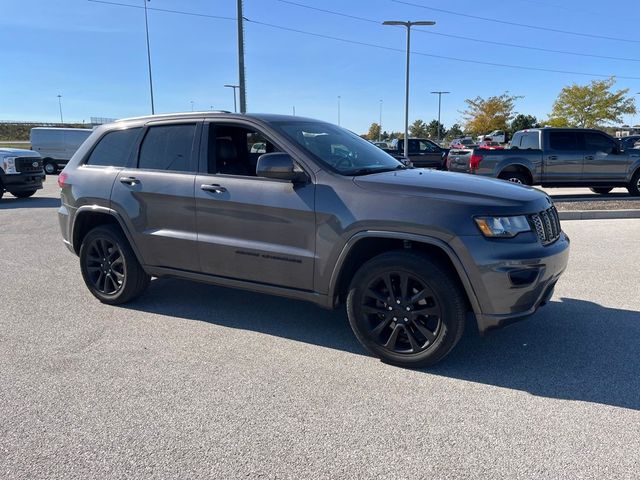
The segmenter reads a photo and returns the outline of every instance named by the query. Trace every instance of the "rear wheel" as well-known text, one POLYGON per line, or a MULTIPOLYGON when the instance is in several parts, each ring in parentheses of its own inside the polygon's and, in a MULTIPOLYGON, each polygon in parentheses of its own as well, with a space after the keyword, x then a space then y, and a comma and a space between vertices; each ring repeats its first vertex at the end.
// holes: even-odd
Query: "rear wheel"
POLYGON ((530 185, 531 183, 527 175, 523 173, 519 172, 502 172, 499 176, 500 179, 508 181, 515 183, 526 185, 530 185))
POLYGON ((52 162, 48 161, 44 163, 43 167, 46 173, 50 175, 57 173, 57 165, 52 162))
POLYGON ((85 236, 80 249, 80 262, 83 278, 88 288, 94 296, 104 303, 111 304, 120 304, 125 303, 139 296, 147 287, 150 281, 150 276, 143 270, 126 238, 117 227, 109 225, 94 228, 85 236))
POLYGON ((635 196, 640 196, 640 169, 638 169, 634 174, 630 183, 627 188, 629 192, 630 195, 635 196))
POLYGON ((27 198, 33 196, 36 192, 38 190, 31 190, 27 191, 11 192, 10 192, 12 195, 18 198, 27 198))
POLYGON ((589 189, 591 190, 591 191, 597 194, 605 195, 611 192, 612 188, 600 187, 594 187, 589 189))
POLYGON ((363 265, 352 280, 347 299, 347 311, 350 324, 357 338, 366 349, 386 363, 412 368, 433 365, 449 353, 459 340, 463 332, 466 311, 464 295, 454 275, 446 267, 422 254, 400 251, 380 254, 363 265))

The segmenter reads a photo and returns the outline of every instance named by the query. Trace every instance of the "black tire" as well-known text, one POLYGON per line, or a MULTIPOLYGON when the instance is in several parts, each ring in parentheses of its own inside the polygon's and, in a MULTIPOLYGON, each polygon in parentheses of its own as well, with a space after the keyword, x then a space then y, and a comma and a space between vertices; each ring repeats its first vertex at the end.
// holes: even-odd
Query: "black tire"
POLYGON ((394 251, 379 255, 368 261, 357 271, 350 285, 347 300, 347 313, 351 327, 361 344, 371 353, 386 363, 404 367, 417 368, 435 364, 447 355, 459 341, 463 333, 466 313, 465 297, 457 278, 447 267, 423 254, 405 251, 394 251))
POLYGON ((640 169, 638 169, 634 174, 630 183, 627 188, 630 195, 635 196, 640 196, 640 169))
POLYGON ((520 172, 502 172, 499 176, 500 179, 514 183, 526 185, 531 185, 530 179, 527 175, 520 172))
POLYGON ((151 278, 144 270, 138 261, 130 245, 119 228, 112 225, 105 225, 93 229, 87 234, 82 243, 79 255, 82 275, 86 285, 93 295, 104 303, 113 305, 122 304, 132 300, 141 295, 148 286, 151 278))
POLYGON ((36 192, 38 190, 31 190, 27 191, 11 192, 10 193, 17 198, 27 198, 33 196, 36 192))
POLYGON ((607 188, 608 187, 593 187, 589 189, 594 193, 598 194, 603 195, 610 193, 612 189, 611 187, 607 188))
POLYGON ((46 161, 45 161, 43 166, 45 173, 49 175, 53 175, 57 173, 58 169, 56 164, 54 162, 46 161))

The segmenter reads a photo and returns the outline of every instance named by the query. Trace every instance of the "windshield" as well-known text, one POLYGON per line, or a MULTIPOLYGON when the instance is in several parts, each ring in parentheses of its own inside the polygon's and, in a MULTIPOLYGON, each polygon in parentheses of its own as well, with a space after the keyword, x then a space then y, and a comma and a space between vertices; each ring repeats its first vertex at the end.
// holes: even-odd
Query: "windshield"
POLYGON ((347 130, 331 124, 319 122, 280 122, 275 125, 284 134, 324 164, 343 175, 361 175, 405 168, 403 164, 376 146, 347 130))

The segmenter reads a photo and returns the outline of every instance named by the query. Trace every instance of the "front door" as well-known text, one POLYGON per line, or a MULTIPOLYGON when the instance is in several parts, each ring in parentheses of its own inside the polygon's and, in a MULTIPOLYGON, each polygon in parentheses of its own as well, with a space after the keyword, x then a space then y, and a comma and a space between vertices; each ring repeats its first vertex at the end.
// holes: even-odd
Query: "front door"
POLYGON ((197 165, 199 123, 191 122, 154 124, 147 127, 136 160, 133 165, 120 171, 114 182, 110 206, 120 213, 133 237, 146 265, 193 271, 198 271, 197 241, 194 188, 197 165))
POLYGON ((293 184, 292 182, 256 177, 256 163, 260 154, 282 150, 254 127, 231 123, 219 124, 210 123, 204 134, 207 147, 206 161, 201 162, 201 172, 196 179, 195 189, 198 233, 198 249, 202 271, 209 274, 236 279, 312 291, 315 248, 315 234, 314 183, 293 184))
POLYGON ((584 153, 583 176, 582 180, 587 184, 594 184, 599 182, 616 181, 620 182, 624 180, 626 176, 628 164, 628 156, 620 153, 619 149, 614 140, 598 132, 584 132, 584 140, 585 148, 584 153))

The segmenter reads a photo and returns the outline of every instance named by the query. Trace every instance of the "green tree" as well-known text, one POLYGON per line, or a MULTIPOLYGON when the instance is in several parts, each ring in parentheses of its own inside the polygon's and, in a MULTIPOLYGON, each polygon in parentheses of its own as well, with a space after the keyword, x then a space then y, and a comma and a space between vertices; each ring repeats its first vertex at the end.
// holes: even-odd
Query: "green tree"
POLYGON ((377 141, 380 137, 380 133, 381 126, 377 123, 372 123, 368 131, 367 136, 369 140, 373 141, 377 141))
POLYGON ((611 77, 605 80, 595 80, 586 85, 573 84, 562 89, 553 105, 549 121, 556 124, 565 124, 572 127, 589 128, 597 128, 607 124, 621 123, 623 115, 636 113, 635 99, 627 95, 630 89, 624 89, 613 92, 612 88, 615 84, 615 77, 611 77))
POLYGON ((538 121, 535 116, 531 115, 517 114, 511 123, 510 130, 512 134, 519 130, 523 130, 538 127, 538 121))
POLYGON ((410 137, 422 138, 427 136, 427 124, 423 120, 417 119, 409 127, 409 133, 410 137))
POLYGON ((464 136, 464 132, 463 132, 461 127, 458 123, 454 123, 451 127, 447 132, 446 137, 446 139, 450 140, 454 138, 458 138, 464 136))
POLYGON ((510 95, 506 92, 499 96, 493 96, 486 99, 479 97, 472 99, 466 99, 467 109, 461 112, 463 114, 465 123, 465 130, 477 135, 487 133, 493 130, 507 130, 509 122, 513 119, 514 115, 515 102, 522 97, 510 95))
POLYGON ((447 132, 443 124, 434 119, 427 126, 427 137, 435 139, 440 138, 444 138, 447 132))

